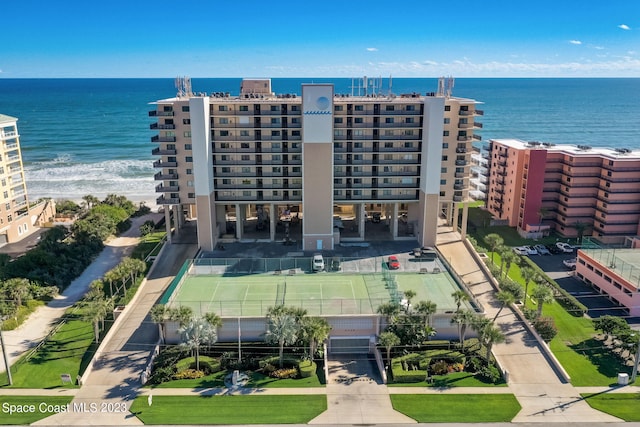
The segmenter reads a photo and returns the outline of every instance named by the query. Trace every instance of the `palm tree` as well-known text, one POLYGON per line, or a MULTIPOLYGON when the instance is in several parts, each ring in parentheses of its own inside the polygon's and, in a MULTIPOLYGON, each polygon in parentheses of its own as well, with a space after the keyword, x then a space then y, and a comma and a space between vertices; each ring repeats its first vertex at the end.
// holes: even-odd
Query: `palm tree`
POLYGON ((484 242, 489 246, 491 254, 491 260, 493 264, 493 254, 497 247, 498 247, 504 244, 504 242, 503 238, 499 235, 495 233, 487 234, 484 238, 484 242))
POLYGON ((95 341, 97 344, 99 341, 100 331, 104 329, 104 321, 109 312, 113 311, 114 303, 113 298, 105 298, 104 295, 100 296, 95 296, 90 299, 85 299, 82 305, 84 306, 85 310, 82 319, 86 321, 89 321, 93 324, 95 341))
POLYGON ((394 302, 386 302, 388 303, 383 303, 379 305, 377 309, 377 313, 382 315, 387 318, 387 323, 390 325, 395 323, 401 311, 401 307, 398 303, 394 302))
POLYGON ((512 251, 513 250, 509 250, 503 254, 502 255, 502 261, 505 265, 505 269, 504 276, 508 276, 509 271, 511 266, 513 262, 517 261, 519 259, 519 255, 512 251))
POLYGON ((429 300, 425 301, 420 301, 416 304, 415 311, 424 317, 425 327, 431 326, 432 320, 432 315, 436 312, 437 308, 437 304, 429 300))
POLYGON ((7 280, 6 280, 4 284, 8 292, 8 296, 13 300, 17 307, 22 306, 23 299, 27 299, 31 296, 30 287, 30 283, 28 279, 22 278, 12 278, 7 280))
POLYGON ((456 323, 458 328, 459 341, 462 349, 464 349, 464 346, 467 328, 473 324, 475 317, 475 313, 471 310, 462 310, 457 313, 455 313, 451 320, 452 323, 456 323))
POLYGON ((571 227, 575 229, 576 229, 577 235, 577 243, 581 245, 583 236, 586 231, 590 226, 589 224, 584 222, 578 221, 569 226, 571 227))
POLYGON ((406 311, 408 314, 411 310, 411 300, 416 296, 416 292, 412 290, 409 289, 409 290, 404 291, 404 295, 407 301, 406 311))
POLYGON ((156 304, 151 308, 150 312, 151 320, 158 325, 159 331, 159 335, 163 344, 165 341, 164 322, 169 319, 170 310, 163 304, 156 304))
POLYGON ((378 342, 386 349, 386 353, 387 367, 391 367, 391 360, 390 356, 392 348, 400 344, 400 339, 397 335, 392 332, 384 332, 380 334, 378 342))
POLYGON ((486 356, 487 366, 491 365, 490 364, 490 360, 492 347, 494 344, 501 343, 505 341, 505 337, 501 330, 491 322, 485 326, 480 334, 480 340, 482 344, 486 347, 486 356))
POLYGON ((515 297, 511 292, 507 291, 499 291, 496 296, 497 300, 501 302, 501 306, 499 310, 495 316, 493 320, 495 323, 495 321, 499 316, 502 310, 507 306, 515 302, 515 297))
POLYGON ((194 354, 196 366, 196 370, 199 370, 199 350, 202 345, 209 345, 214 344, 217 340, 217 333, 216 328, 212 325, 204 318, 197 318, 191 320, 188 324, 180 328, 180 331, 183 341, 182 345, 190 349, 194 354))
POLYGON ((542 313, 543 304, 552 302, 554 298, 553 291, 549 287, 545 285, 539 284, 533 292, 532 295, 535 298, 538 305, 538 315, 539 317, 542 313))
POLYGON ((266 341, 273 344, 277 343, 279 347, 279 365, 282 369, 283 363, 284 346, 294 344, 298 338, 299 326, 294 316, 290 314, 283 313, 269 318, 268 329, 266 333, 266 341))
POLYGON ((528 287, 531 281, 533 281, 538 275, 538 273, 530 267, 522 267, 520 272, 522 277, 525 282, 524 296, 523 305, 526 309, 527 298, 528 294, 528 287))
POLYGON ((309 356, 312 361, 316 353, 318 345, 327 339, 332 328, 326 320, 326 319, 318 317, 305 317, 302 322, 302 335, 304 339, 308 344, 309 348, 309 356))
POLYGON ((459 290, 454 291, 451 295, 454 299, 456 306, 456 312, 457 314, 460 310, 462 303, 469 300, 469 295, 463 290, 459 289, 459 290))
POLYGON ((87 210, 89 210, 94 206, 100 202, 98 198, 92 195, 86 195, 82 197, 86 205, 87 210))
POLYGON ((171 308, 169 311, 169 320, 177 321, 180 327, 183 327, 190 323, 193 318, 193 310, 188 306, 180 306, 177 308, 171 308))

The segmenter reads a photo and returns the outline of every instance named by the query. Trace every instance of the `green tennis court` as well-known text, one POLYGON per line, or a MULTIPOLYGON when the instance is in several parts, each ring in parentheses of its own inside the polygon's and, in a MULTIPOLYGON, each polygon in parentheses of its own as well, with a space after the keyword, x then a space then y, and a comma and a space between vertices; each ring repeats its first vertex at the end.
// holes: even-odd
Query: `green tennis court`
POLYGON ((369 274, 348 274, 332 273, 283 275, 270 273, 237 275, 192 275, 186 274, 168 300, 169 306, 190 306, 197 316, 212 311, 223 317, 248 316, 264 316, 269 308, 278 305, 296 306, 305 309, 311 315, 331 315, 374 314, 379 305, 391 301, 401 301, 406 290, 413 290, 416 294, 412 301, 430 300, 436 303, 439 311, 455 310, 455 304, 451 295, 458 288, 452 277, 446 271, 436 274, 401 273, 369 274))

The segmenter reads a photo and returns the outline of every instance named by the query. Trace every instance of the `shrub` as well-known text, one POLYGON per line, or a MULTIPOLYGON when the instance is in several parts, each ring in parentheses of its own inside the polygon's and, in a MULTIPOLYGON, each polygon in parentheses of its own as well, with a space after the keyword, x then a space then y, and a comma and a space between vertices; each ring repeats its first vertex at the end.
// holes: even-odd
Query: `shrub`
POLYGON ((308 360, 303 360, 305 361, 301 361, 298 365, 298 368, 300 375, 301 378, 308 378, 313 376, 316 372, 317 366, 315 362, 308 360))
POLYGON ((538 317, 539 316, 537 310, 530 308, 524 308, 523 313, 526 319, 530 321, 530 322, 534 322, 538 317))
POLYGON ((465 370, 469 372, 479 372, 483 367, 483 361, 478 357, 472 357, 467 359, 465 370))
POLYGON ((149 383, 154 384, 158 384, 172 380, 176 371, 175 366, 168 366, 164 367, 154 368, 151 375, 149 379, 149 383))
POLYGON ((173 379, 196 379, 201 378, 205 376, 205 373, 201 370, 189 369, 185 369, 185 370, 178 372, 177 373, 173 375, 173 379))
POLYGON ((464 364, 462 363, 453 363, 448 366, 448 371, 449 373, 456 372, 460 372, 464 371, 464 364))
POLYGON ((448 373, 448 363, 443 360, 439 360, 432 363, 429 368, 430 372, 435 375, 443 375, 448 373))
POLYGON ((548 317, 538 317, 533 323, 534 328, 545 342, 550 342, 556 335, 558 331, 553 319, 554 318, 548 317))
POLYGON ((477 372, 477 376, 483 381, 490 383, 497 383, 501 379, 501 375, 498 369, 493 365, 488 366, 484 366, 477 372))
MULTIPOLYGON (((211 374, 217 372, 221 370, 220 363, 217 359, 207 356, 199 356, 199 370, 203 371, 206 375, 211 374)), ((180 372, 189 369, 196 369, 195 357, 188 357, 181 360, 176 364, 176 368, 178 372, 180 372)))
POLYGON ((269 376, 271 377, 280 379, 295 378, 298 376, 298 372, 297 368, 293 367, 294 368, 284 368, 278 369, 270 373, 269 376))

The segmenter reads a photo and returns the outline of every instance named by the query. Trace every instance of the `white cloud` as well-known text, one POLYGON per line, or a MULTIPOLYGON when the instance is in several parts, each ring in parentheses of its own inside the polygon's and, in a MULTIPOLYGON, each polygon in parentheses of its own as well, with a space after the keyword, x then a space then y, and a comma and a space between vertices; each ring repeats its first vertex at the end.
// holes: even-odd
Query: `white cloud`
POLYGON ((579 40, 570 40, 569 43, 572 44, 576 45, 580 45, 583 43, 579 40))
POLYGON ((622 29, 623 30, 630 30, 630 27, 628 25, 624 24, 620 24, 619 26, 618 24, 618 28, 622 29))
POLYGON ((378 51, 378 48, 373 47, 369 47, 365 49, 370 52, 374 52, 378 51))

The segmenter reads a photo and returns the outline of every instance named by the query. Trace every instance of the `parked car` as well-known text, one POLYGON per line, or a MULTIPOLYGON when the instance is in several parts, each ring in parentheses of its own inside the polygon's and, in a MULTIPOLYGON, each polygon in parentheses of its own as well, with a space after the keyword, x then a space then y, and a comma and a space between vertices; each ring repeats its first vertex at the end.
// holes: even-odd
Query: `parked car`
POLYGON ((399 269, 400 265, 398 258, 394 255, 388 257, 388 268, 392 270, 394 270, 399 269))
POLYGON ((520 247, 514 247, 513 250, 516 254, 521 255, 528 255, 528 252, 526 248, 522 246, 520 247))
POLYGON ((527 251, 527 255, 538 255, 538 251, 534 248, 531 246, 523 246, 526 250, 527 251))
POLYGON ((552 255, 553 254, 559 254, 564 252, 554 244, 551 245, 547 245, 546 247, 552 255))
POLYGON ((570 259, 564 260, 563 263, 565 266, 566 267, 572 270, 575 270, 576 268, 576 264, 577 260, 576 258, 572 258, 570 259))
POLYGON ((312 264, 313 271, 323 271, 324 269, 324 262, 323 258, 321 254, 314 254, 312 264))
POLYGON ((538 245, 534 245, 534 250, 535 248, 539 255, 550 255, 551 253, 545 246, 541 244, 536 244, 538 245))
POLYGON ((557 242, 556 245, 562 252, 567 253, 573 253, 574 249, 572 246, 567 243, 561 242, 557 242))

